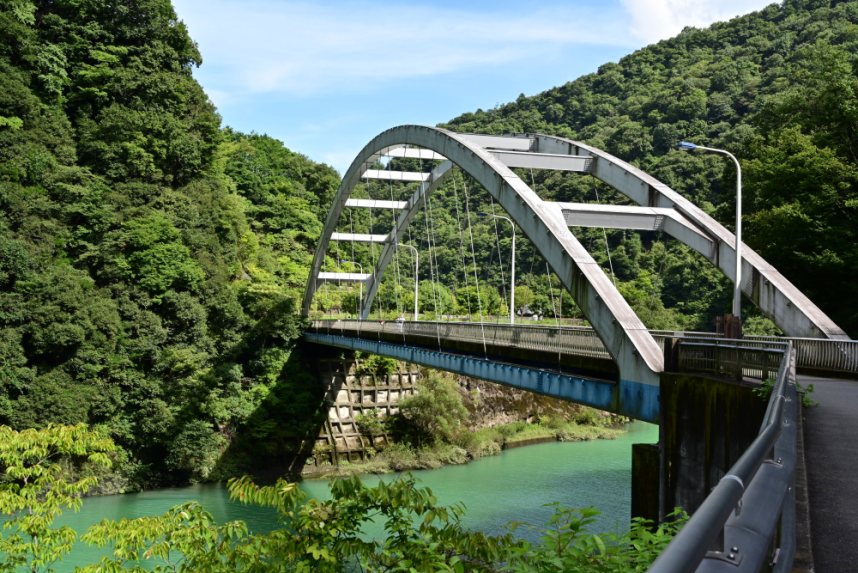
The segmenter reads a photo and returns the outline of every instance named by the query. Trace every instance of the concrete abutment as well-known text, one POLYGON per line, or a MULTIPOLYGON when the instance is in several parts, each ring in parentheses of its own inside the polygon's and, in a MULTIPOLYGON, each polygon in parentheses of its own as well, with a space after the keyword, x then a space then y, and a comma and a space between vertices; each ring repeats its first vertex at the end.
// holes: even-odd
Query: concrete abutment
POLYGON ((641 517, 660 523, 676 508, 680 507, 691 514, 699 507, 712 489, 757 437, 767 408, 767 400, 752 392, 760 384, 690 374, 662 373, 660 392, 660 444, 634 444, 632 455, 632 517, 641 517))

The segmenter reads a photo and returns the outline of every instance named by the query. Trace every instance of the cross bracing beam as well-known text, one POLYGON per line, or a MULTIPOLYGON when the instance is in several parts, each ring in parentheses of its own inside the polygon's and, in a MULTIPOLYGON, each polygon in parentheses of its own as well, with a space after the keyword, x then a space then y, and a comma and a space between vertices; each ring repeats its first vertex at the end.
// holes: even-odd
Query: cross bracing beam
POLYGON ((364 234, 342 233, 331 233, 331 240, 335 241, 350 242, 384 243, 388 242, 390 237, 389 235, 377 234, 364 234))
POLYGON ((715 242, 676 210, 667 208, 659 208, 573 203, 558 203, 562 211, 567 224, 571 227, 601 227, 614 229, 652 230, 665 232, 708 256, 716 256, 715 242))
POLYGON ((402 148, 393 149, 387 152, 386 156, 396 158, 411 158, 433 160, 445 160, 446 158, 439 154, 431 150, 426 149, 402 148))
POLYGON ((408 203, 404 201, 390 201, 380 200, 358 199, 349 198, 345 204, 346 207, 367 208, 394 209, 401 210, 407 207, 408 203))
POLYGON ((418 182, 427 181, 429 177, 428 173, 405 172, 368 169, 363 173, 362 177, 367 179, 388 180, 395 181, 418 182))
POLYGON ((370 274, 354 273, 320 272, 318 275, 319 280, 330 282, 364 282, 372 276, 370 274))
MULTIPOLYGON (((438 128, 419 126, 401 126, 384 132, 372 140, 358 155, 347 172, 335 196, 313 262, 303 304, 303 314, 308 315, 329 241, 346 201, 365 170, 391 149, 407 145, 433 150, 450 160, 436 167, 429 181, 424 182, 410 202, 412 207, 401 214, 391 238, 398 242, 397 234, 403 232, 419 206, 455 165, 473 177, 494 199, 516 224, 518 229, 531 239, 594 328, 618 366, 621 380, 628 383, 624 390, 635 396, 651 396, 651 388, 659 384, 659 374, 663 369, 663 356, 660 348, 600 266, 570 232, 559 207, 542 201, 514 172, 469 137, 438 128)), ((474 136, 484 145, 522 151, 530 148, 527 138, 517 138, 521 141, 499 140, 492 136, 474 136)), ((367 284, 368 290, 384 276, 379 262, 367 284)), ((385 249, 390 254, 394 250, 389 244, 385 249)))
POLYGON ((508 167, 515 168, 546 169, 589 173, 593 168, 594 158, 590 156, 560 155, 529 152, 494 150, 487 150, 490 154, 499 159, 508 167))
POLYGON ((473 134, 461 134, 460 136, 465 140, 473 143, 482 148, 503 149, 517 151, 535 151, 536 140, 533 138, 473 134))

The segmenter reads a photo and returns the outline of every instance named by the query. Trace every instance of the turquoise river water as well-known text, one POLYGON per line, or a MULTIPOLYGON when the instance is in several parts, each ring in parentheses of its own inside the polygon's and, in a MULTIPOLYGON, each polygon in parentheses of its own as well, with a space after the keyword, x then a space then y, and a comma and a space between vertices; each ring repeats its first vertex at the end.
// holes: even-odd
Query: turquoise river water
MULTIPOLYGON (((427 487, 431 488, 443 505, 463 501, 467 507, 466 526, 492 535, 506 532, 504 525, 514 520, 543 526, 553 511, 543 505, 557 501, 568 507, 595 507, 602 512, 597 529, 604 531, 627 527, 630 515, 631 443, 657 443, 657 426, 636 422, 625 427, 628 431, 617 439, 567 443, 555 442, 518 448, 462 466, 447 466, 440 469, 411 472, 427 487)), ((186 487, 86 499, 80 512, 63 514, 56 523, 70 526, 79 534, 102 519, 121 520, 162 514, 171 507, 192 500, 200 502, 219 523, 235 519, 245 520, 252 532, 265 533, 278 526, 274 511, 230 502, 225 484, 205 484, 186 487)), ((92 548, 78 542, 73 551, 56 569, 59 573, 72 572, 75 566, 96 562, 111 551, 92 548)), ((300 484, 309 497, 324 498, 328 496, 327 481, 305 481, 300 484)), ((382 476, 361 476, 367 485, 396 478, 395 473, 382 476)), ((366 532, 373 536, 381 531, 380 525, 377 530, 366 532)), ((516 534, 526 536, 528 531, 522 528, 516 534)))

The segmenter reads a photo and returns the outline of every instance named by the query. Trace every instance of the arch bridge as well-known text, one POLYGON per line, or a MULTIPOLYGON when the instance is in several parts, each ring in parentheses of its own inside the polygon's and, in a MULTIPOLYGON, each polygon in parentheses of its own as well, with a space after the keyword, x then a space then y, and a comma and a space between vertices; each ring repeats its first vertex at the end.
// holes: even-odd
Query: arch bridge
MULTIPOLYGON (((573 140, 540 134, 487 135, 457 133, 435 127, 404 125, 380 133, 360 151, 343 178, 328 215, 313 260, 303 302, 303 315, 309 316, 314 297, 322 284, 359 283, 363 292, 360 321, 314 321, 304 337, 313 342, 374 353, 547 394, 651 422, 659 421, 659 376, 674 358, 673 344, 665 340, 681 336, 715 337, 700 333, 649 332, 603 270, 570 230, 571 226, 663 231, 701 254, 732 281, 736 267, 735 236, 689 200, 645 172, 601 150, 573 140), (417 213, 458 168, 469 175, 489 193, 545 260, 593 328, 556 328, 513 325, 411 321, 390 323, 368 320, 382 280, 417 213), (616 206, 543 201, 513 168, 568 171, 589 174, 623 194, 638 206, 616 206), (350 241, 378 244, 381 252, 366 273, 329 272, 323 268, 331 241, 350 241), (338 223, 345 208, 390 210, 394 215, 392 228, 380 234, 338 233, 338 223), (407 201, 352 198, 356 186, 363 180, 417 182, 416 189, 407 201), (429 173, 375 168, 384 157, 439 161, 429 173)), ((801 368, 858 371, 858 347, 829 317, 753 250, 742 245, 742 292, 796 344, 801 368)), ((748 339, 731 344, 760 347, 783 339, 748 339)))

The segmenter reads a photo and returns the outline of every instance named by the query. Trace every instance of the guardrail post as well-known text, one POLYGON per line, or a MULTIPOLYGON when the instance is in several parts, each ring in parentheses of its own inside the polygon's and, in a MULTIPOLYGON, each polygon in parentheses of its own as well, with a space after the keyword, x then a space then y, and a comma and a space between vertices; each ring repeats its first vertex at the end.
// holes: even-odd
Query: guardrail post
POLYGON ((736 374, 736 380, 743 380, 743 362, 744 354, 741 349, 737 345, 736 350, 736 363, 737 367, 736 374))
POLYGON ((680 372, 680 340, 676 338, 666 338, 664 341, 664 372, 680 372))
POLYGON ((716 344, 715 346, 714 361, 715 362, 714 367, 714 372, 717 376, 721 374, 721 349, 720 345, 716 344))

